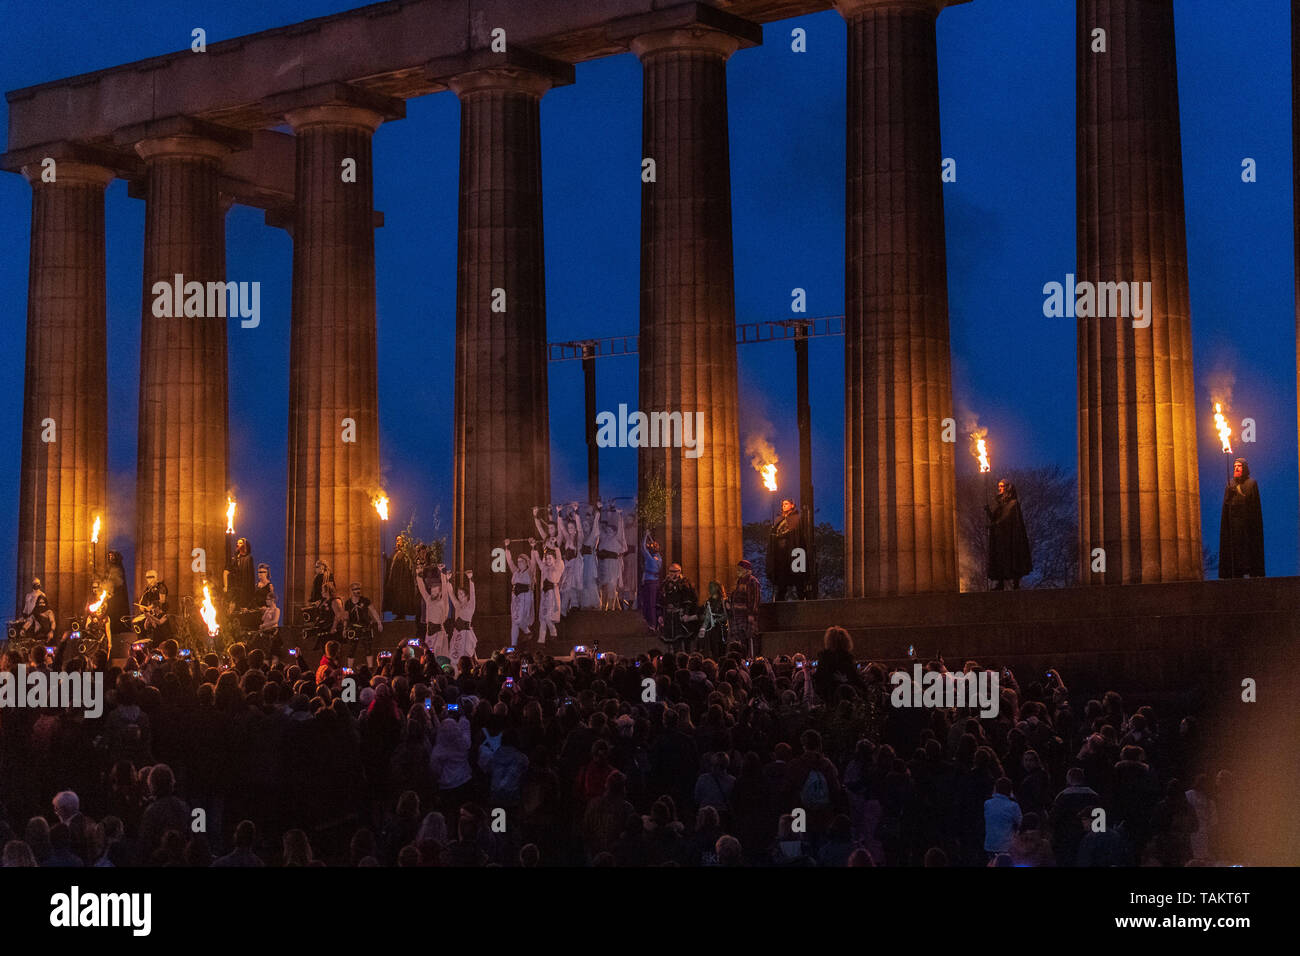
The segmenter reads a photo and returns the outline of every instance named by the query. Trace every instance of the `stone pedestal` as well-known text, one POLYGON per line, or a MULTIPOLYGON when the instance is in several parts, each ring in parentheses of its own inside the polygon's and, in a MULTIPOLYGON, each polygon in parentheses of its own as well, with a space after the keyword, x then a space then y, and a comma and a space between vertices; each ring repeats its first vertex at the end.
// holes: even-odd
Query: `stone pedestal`
MULTIPOLYGON (((91 591, 90 540, 94 516, 104 512, 107 467, 104 189, 115 176, 111 170, 69 159, 56 160, 56 182, 43 182, 41 164, 21 168, 33 191, 19 504, 16 596, 20 603, 35 577, 40 577, 61 628, 70 616, 82 613, 91 591)), ((97 565, 103 569, 108 538, 102 533, 97 565)))
MULTIPOLYGON (((1100 584, 1197 580, 1202 573, 1197 444, 1198 407, 1193 377, 1173 12, 1171 0, 1082 0, 1078 5, 1077 56, 1077 148, 1078 282, 1150 283, 1152 302, 1144 302, 1147 326, 1135 328, 1131 317, 1078 318, 1078 367, 1080 535, 1081 581, 1100 584), (1092 572, 1093 550, 1104 548, 1106 572, 1092 572), (1105 30, 1106 52, 1092 52, 1094 29, 1105 30)), ((1208 418, 1212 409, 1204 402, 1199 411, 1208 418)))
POLYGON ((958 586, 955 504, 955 444, 942 442, 943 420, 956 415, 952 403, 935 22, 947 0, 840 0, 836 5, 848 24, 847 192, 845 314, 846 394, 845 423, 845 572, 847 596, 869 596, 957 590, 958 586))

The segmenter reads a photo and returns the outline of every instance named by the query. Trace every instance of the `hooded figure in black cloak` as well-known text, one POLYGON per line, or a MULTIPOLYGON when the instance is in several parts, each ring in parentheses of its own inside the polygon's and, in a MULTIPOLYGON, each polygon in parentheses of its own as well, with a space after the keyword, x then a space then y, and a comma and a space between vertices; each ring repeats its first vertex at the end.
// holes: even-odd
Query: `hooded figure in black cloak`
POLYGON ((774 601, 784 601, 787 590, 792 590, 796 600, 803 598, 808 572, 793 570, 794 560, 793 553, 796 548, 803 548, 804 562, 808 553, 805 528, 800 511, 790 499, 781 502, 781 515, 774 521, 769 534, 767 557, 767 576, 772 585, 774 601))
POLYGON ((1226 485, 1222 510, 1219 561, 1219 575, 1220 579, 1265 576, 1265 567, 1261 499, 1257 483, 1250 475, 1249 466, 1244 458, 1237 458, 1234 464, 1234 476, 1226 485))
POLYGON ((998 482, 998 494, 993 507, 984 505, 989 524, 988 561, 988 578, 994 581, 993 590, 1002 590, 1005 581, 1010 581, 1012 589, 1019 589, 1020 578, 1030 573, 1033 569, 1030 546, 1015 486, 1006 478, 998 482))
POLYGON ((384 580, 383 605, 385 610, 392 613, 395 620, 402 620, 408 616, 414 619, 419 609, 420 600, 416 590, 414 567, 408 554, 406 546, 407 539, 405 534, 398 534, 395 551, 387 567, 384 580))

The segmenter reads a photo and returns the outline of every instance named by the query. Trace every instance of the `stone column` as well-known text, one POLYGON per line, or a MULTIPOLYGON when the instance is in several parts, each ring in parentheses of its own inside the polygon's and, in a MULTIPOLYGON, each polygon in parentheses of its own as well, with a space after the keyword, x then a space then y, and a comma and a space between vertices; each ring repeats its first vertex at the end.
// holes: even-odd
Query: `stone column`
MULTIPOLYGON (((1300 0, 1291 0, 1291 66, 1292 112, 1293 174, 1293 236, 1295 243, 1295 275, 1294 279, 1296 318, 1296 372, 1298 409, 1300 409, 1300 163, 1294 159, 1300 156, 1300 0)), ((1298 436, 1300 440, 1300 413, 1297 419, 1298 436)))
POLYGON ((292 125, 296 138, 296 208, 293 223, 294 242, 289 407, 289 458, 285 604, 292 614, 308 598, 317 558, 330 564, 341 598, 355 580, 378 607, 382 604, 381 523, 372 501, 383 488, 380 469, 377 376, 372 136, 383 121, 404 115, 403 103, 338 86, 283 95, 265 104, 292 125))
POLYGON ((219 587, 225 558, 225 508, 227 489, 227 319, 216 313, 205 284, 225 282, 225 214, 229 207, 219 192, 222 161, 231 148, 227 143, 192 133, 145 138, 134 145, 147 167, 138 438, 135 595, 143 588, 145 571, 154 569, 169 588, 169 606, 178 611, 182 597, 201 598, 204 579, 219 587), (178 315, 173 290, 178 275, 184 285, 203 283, 204 293, 183 299, 178 315), (195 572, 195 549, 202 549, 206 573, 195 572))
MULTIPOLYGON (((93 519, 105 511, 107 462, 106 419, 105 189, 115 176, 111 169, 60 157, 55 164, 55 182, 43 182, 40 163, 21 167, 33 190, 18 528, 17 599, 20 603, 34 577, 40 577, 61 628, 71 616, 83 614, 91 588, 90 541, 93 519)), ((108 537, 102 533, 97 566, 104 568, 108 537)))
POLYGON ((742 553, 740 455, 726 72, 727 59, 741 46, 753 46, 762 36, 754 25, 731 18, 720 27, 699 22, 640 32, 629 44, 643 64, 643 158, 654 160, 654 180, 642 184, 639 411, 671 414, 692 421, 702 412, 702 430, 691 435, 699 444, 689 458, 684 447, 641 447, 639 454, 639 494, 645 503, 652 482, 662 481, 668 493, 666 520, 656 531, 667 562, 680 562, 686 575, 703 588, 708 580, 731 581, 742 553))
POLYGON ((454 428, 453 545, 447 561, 454 570, 478 570, 478 609, 487 615, 509 612, 509 576, 489 573, 492 552, 508 537, 533 533, 530 508, 550 502, 549 437, 540 121, 540 99, 554 83, 572 82, 572 66, 557 64, 547 73, 513 67, 480 69, 455 75, 448 81, 461 103, 454 428))
MULTIPOLYGON (((1081 0, 1077 9, 1077 149, 1078 283, 1150 283, 1151 299, 1137 328, 1130 316, 1078 318, 1079 495, 1081 581, 1108 584, 1201 579, 1202 567, 1197 449, 1197 411, 1193 372, 1172 0, 1081 0), (1106 572, 1092 572, 1093 550, 1104 548, 1106 572), (1093 31, 1105 30, 1106 52, 1093 52, 1093 31)), ((1097 295, 1098 306, 1112 296, 1097 295)))
POLYGON ((951 382, 935 18, 953 0, 835 0, 848 29, 847 122, 845 505, 846 594, 851 597, 957 590, 954 444, 942 441, 944 419, 954 416, 951 382))

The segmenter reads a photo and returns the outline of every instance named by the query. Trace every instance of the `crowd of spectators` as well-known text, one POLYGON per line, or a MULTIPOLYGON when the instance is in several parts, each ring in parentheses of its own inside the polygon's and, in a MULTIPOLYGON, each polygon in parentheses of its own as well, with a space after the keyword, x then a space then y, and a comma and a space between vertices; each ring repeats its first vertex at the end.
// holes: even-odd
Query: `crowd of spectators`
MULTIPOLYGON (((4 866, 883 866, 1075 866, 1208 864, 1225 857, 1215 822, 1243 799, 1230 773, 1211 774, 1193 716, 1171 721, 1145 705, 1130 709, 1116 692, 1072 696, 1057 673, 1022 684, 1000 667, 1000 712, 982 719, 976 710, 893 707, 889 666, 855 660, 848 632, 832 627, 817 658, 744 659, 736 643, 717 661, 692 654, 557 658, 502 652, 446 668, 414 648, 373 670, 344 668, 335 644, 313 668, 233 645, 225 658, 182 659, 169 641, 156 656, 105 669, 109 700, 100 719, 71 710, 0 709, 0 840, 4 866)), ((4 655, 3 669, 50 667, 39 647, 28 662, 4 655)))

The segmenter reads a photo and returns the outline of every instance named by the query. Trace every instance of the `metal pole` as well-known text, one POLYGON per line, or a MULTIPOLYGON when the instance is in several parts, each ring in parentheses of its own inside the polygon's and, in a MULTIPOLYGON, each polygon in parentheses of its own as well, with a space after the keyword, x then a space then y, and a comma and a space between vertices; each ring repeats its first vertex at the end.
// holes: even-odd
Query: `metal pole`
POLYGON ((794 343, 796 364, 796 394, 799 437, 799 467, 800 495, 808 554, 808 564, 806 596, 814 598, 818 597, 815 545, 815 518, 814 495, 811 466, 811 431, 809 393, 808 354, 808 325, 800 325, 796 331, 794 343))
POLYGON ((589 503, 594 507, 600 496, 596 416, 595 350, 592 344, 583 344, 582 363, 584 376, 587 456, 589 496, 589 503))

